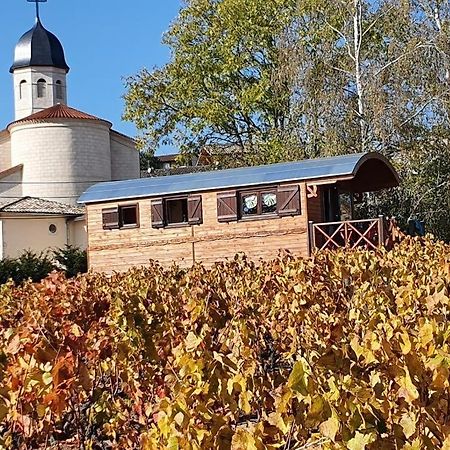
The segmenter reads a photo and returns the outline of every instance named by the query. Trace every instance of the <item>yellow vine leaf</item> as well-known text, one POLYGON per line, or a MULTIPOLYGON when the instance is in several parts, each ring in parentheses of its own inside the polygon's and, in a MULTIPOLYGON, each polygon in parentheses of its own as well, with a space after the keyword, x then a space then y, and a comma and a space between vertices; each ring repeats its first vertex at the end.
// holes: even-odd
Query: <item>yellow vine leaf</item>
POLYGON ((402 417, 400 421, 400 424, 403 429, 406 438, 409 439, 416 431, 416 421, 413 413, 409 412, 411 413, 406 413, 402 415, 402 417))
POLYGON ((298 392, 304 396, 308 396, 307 385, 307 374, 305 370, 304 364, 302 360, 300 360, 295 363, 291 373, 288 381, 288 385, 293 391, 298 392))
POLYGON ((338 432, 340 427, 339 425, 339 421, 335 415, 333 414, 329 419, 324 422, 320 424, 319 429, 323 436, 327 437, 333 441, 334 443, 336 435, 338 432))
POLYGON ((364 434, 357 431, 354 437, 347 442, 347 446, 348 450, 364 450, 368 444, 372 443, 375 439, 375 436, 372 434, 364 434))
POLYGON ((232 439, 232 443, 231 450, 258 450, 255 438, 246 430, 242 428, 238 428, 234 434, 232 439))
POLYGON ((189 332, 185 340, 186 346, 186 350, 189 351, 193 351, 199 346, 202 341, 202 339, 196 336, 193 332, 189 332))
POLYGON ((450 450, 450 433, 449 433, 443 443, 442 449, 440 450, 450 450))

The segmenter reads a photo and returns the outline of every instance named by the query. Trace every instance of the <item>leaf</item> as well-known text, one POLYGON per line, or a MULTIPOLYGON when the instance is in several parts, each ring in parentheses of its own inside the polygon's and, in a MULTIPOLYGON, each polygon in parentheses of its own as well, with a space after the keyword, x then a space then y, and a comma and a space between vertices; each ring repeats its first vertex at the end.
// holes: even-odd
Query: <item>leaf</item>
POLYGON ((195 350, 199 346, 202 341, 202 339, 196 336, 193 332, 189 332, 185 340, 186 348, 186 350, 190 352, 195 350))
POLYGON ((409 336, 406 332, 404 332, 400 334, 400 336, 401 338, 399 342, 401 349, 402 353, 405 355, 407 355, 411 350, 411 346, 412 348, 411 342, 409 336))
POLYGON ((449 433, 443 443, 442 449, 440 450, 450 450, 450 433, 449 433))
POLYGON ((400 419, 400 424, 403 429, 406 438, 408 439, 412 436, 413 436, 416 430, 416 422, 414 417, 412 413, 405 413, 404 415, 403 413, 401 420, 400 419))
POLYGON ((350 450, 364 450, 368 444, 372 443, 375 439, 375 436, 372 434, 364 434, 357 431, 354 437, 347 442, 347 448, 350 450))
POLYGON ((48 372, 44 372, 42 376, 42 379, 45 385, 50 385, 52 383, 53 379, 52 374, 48 372))
POLYGON ((73 324, 70 329, 70 331, 75 337, 79 337, 83 336, 84 332, 83 331, 77 324, 73 324))
POLYGON ((305 370, 303 361, 301 359, 295 363, 291 373, 288 381, 288 385, 293 391, 298 392, 304 396, 308 396, 307 383, 307 374, 305 370))
POLYGON ((340 427, 339 420, 335 417, 334 413, 329 419, 324 422, 320 424, 319 429, 322 435, 331 439, 334 443, 336 435, 338 432, 340 427))
POLYGON ((433 340, 433 327, 430 323, 426 322, 420 329, 419 334, 419 341, 422 346, 425 346, 433 340))
POLYGON ((405 368, 405 375, 401 377, 399 381, 400 385, 400 388, 398 392, 399 397, 404 397, 407 402, 411 403, 419 398, 419 393, 416 387, 413 383, 410 376, 409 372, 407 368, 405 368))
POLYGON ((237 429, 233 436, 232 441, 231 450, 258 450, 255 439, 248 431, 243 428, 237 428, 237 429))

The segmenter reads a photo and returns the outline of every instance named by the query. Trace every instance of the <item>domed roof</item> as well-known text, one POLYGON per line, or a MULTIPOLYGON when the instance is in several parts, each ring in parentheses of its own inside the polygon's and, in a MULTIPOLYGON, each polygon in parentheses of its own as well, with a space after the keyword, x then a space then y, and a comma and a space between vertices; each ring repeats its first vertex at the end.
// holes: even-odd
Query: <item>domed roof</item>
POLYGON ((56 36, 44 28, 38 18, 34 27, 23 35, 18 42, 15 48, 14 62, 10 69, 11 74, 16 69, 34 66, 49 66, 59 68, 68 72, 69 68, 65 60, 64 51, 60 42, 56 36))

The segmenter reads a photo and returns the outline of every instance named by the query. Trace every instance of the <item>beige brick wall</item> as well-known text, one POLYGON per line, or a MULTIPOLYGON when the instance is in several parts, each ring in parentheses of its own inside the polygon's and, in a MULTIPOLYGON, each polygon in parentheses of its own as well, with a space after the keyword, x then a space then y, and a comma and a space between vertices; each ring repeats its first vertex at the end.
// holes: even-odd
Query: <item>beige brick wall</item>
POLYGON ((111 168, 112 180, 119 180, 135 178, 139 178, 140 174, 139 165, 139 154, 133 141, 117 134, 112 131, 111 134, 111 168))
POLYGON ((6 130, 5 132, 0 132, 0 172, 9 169, 11 166, 11 154, 10 135, 6 130))
POLYGON ((38 197, 70 204, 75 204, 81 193, 94 183, 111 179, 111 161, 109 124, 100 121, 74 120, 66 120, 62 122, 30 123, 13 125, 10 127, 12 152, 11 159, 11 165, 23 164, 23 195, 38 197))
POLYGON ((18 171, 7 176, 0 179, 0 197, 22 197, 22 171, 18 171))

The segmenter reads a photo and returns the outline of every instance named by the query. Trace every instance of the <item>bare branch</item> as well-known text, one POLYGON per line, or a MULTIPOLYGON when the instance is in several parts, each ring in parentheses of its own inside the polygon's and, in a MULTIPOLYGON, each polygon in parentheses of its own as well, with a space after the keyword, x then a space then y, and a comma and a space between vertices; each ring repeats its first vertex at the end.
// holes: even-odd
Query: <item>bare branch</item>
POLYGON ((351 48, 348 42, 348 40, 346 36, 338 29, 331 24, 330 24, 326 18, 324 18, 325 23, 329 26, 331 30, 332 30, 340 36, 344 41, 349 55, 352 60, 355 61, 355 57, 351 52, 351 48))
POLYGON ((386 15, 392 10, 394 9, 395 5, 392 5, 385 11, 375 18, 375 19, 366 29, 362 34, 362 38, 377 24, 380 19, 386 15))

